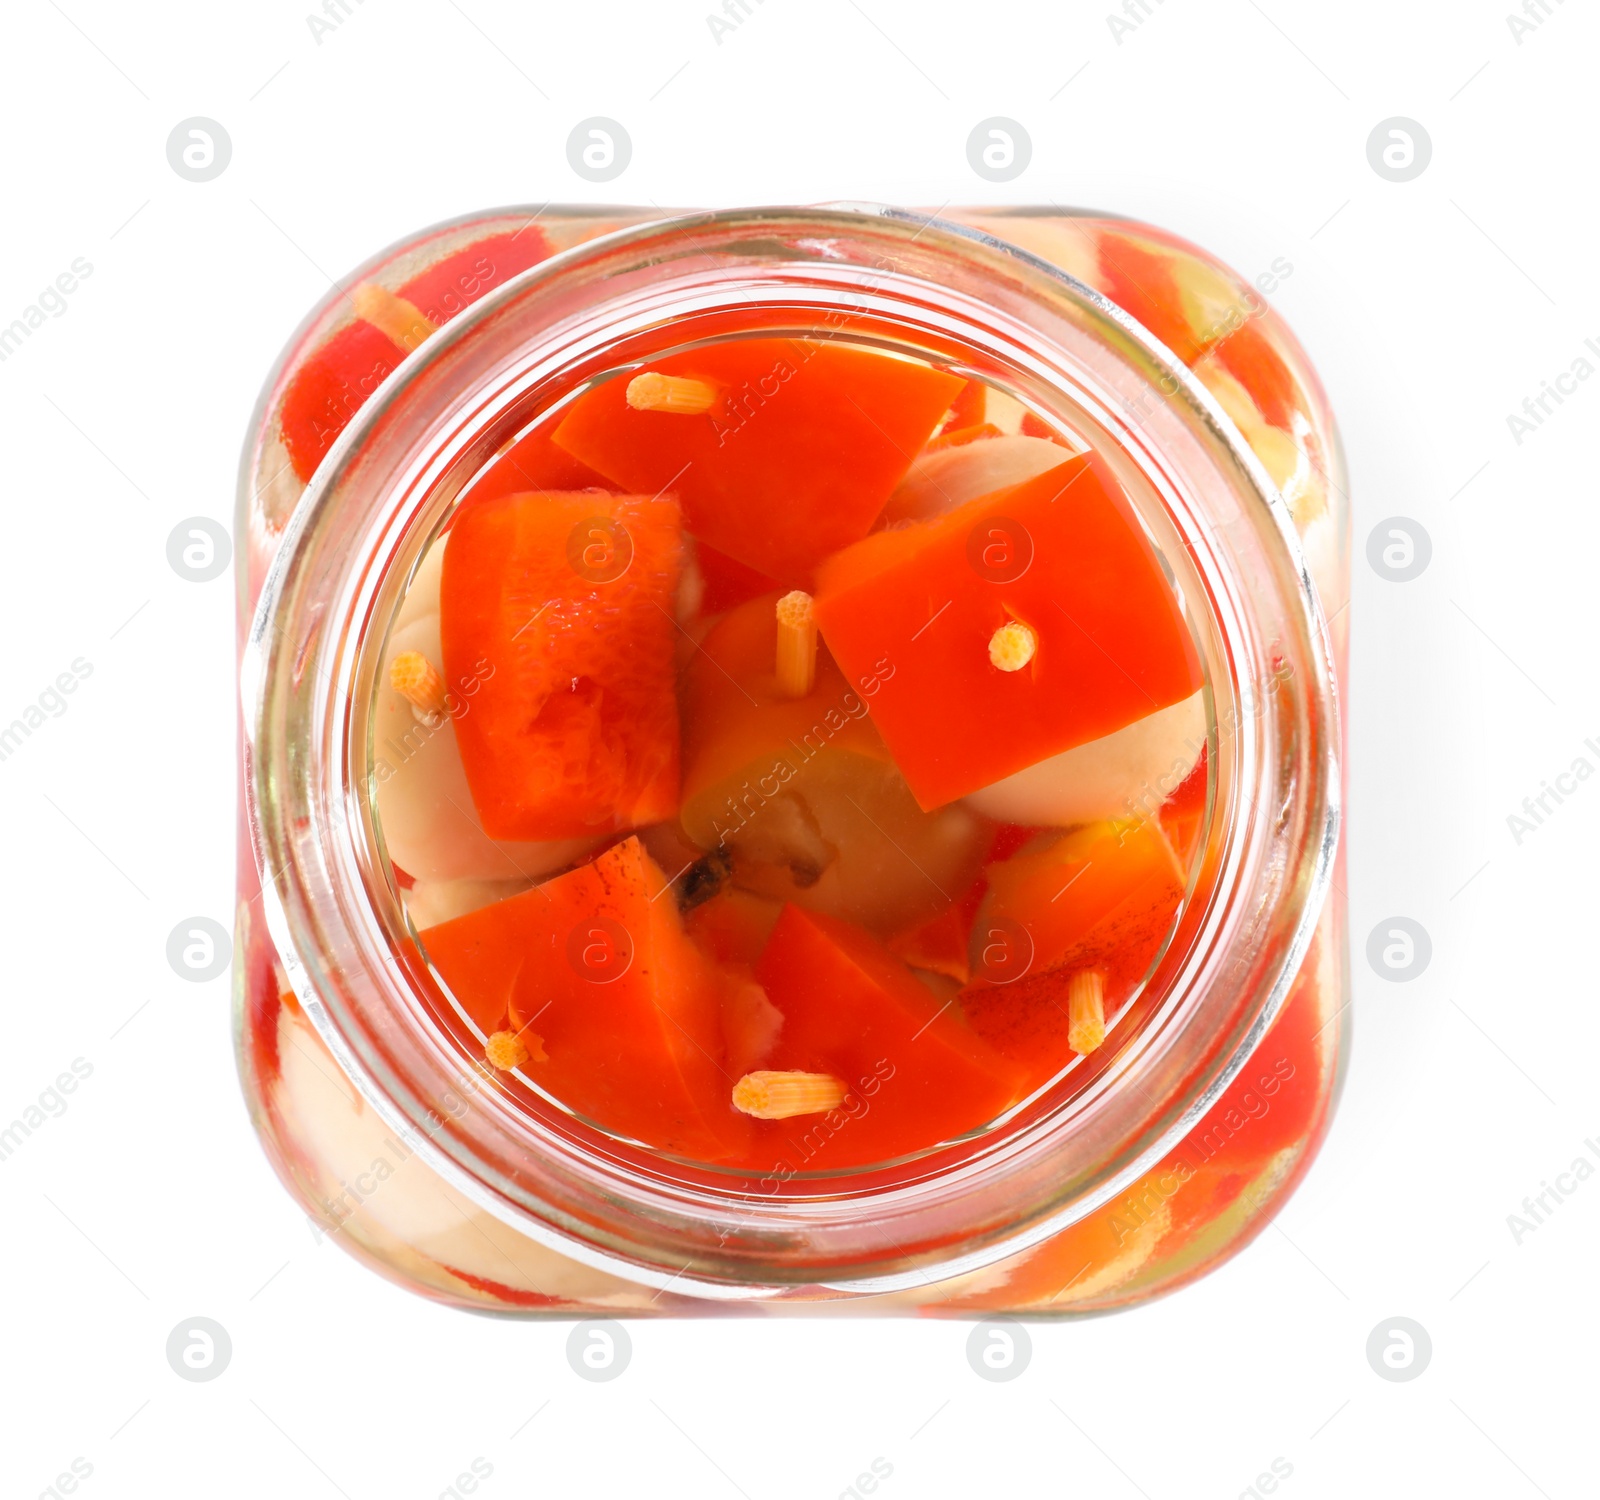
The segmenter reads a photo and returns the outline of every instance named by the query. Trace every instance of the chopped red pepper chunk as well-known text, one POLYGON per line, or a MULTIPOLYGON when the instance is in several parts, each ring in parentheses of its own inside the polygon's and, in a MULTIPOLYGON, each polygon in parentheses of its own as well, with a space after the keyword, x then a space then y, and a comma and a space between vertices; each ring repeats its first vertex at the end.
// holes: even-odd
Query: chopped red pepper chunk
POLYGON ((627 400, 628 379, 612 379, 579 400, 555 432, 555 441, 583 462, 628 489, 654 493, 670 488, 682 501, 688 530, 712 547, 784 585, 805 582, 820 559, 867 534, 890 494, 964 385, 960 379, 912 362, 828 342, 755 338, 706 347, 651 362, 651 372, 706 383, 716 391, 714 404, 705 412, 635 409, 627 400))
POLYGON ((929 453, 942 451, 946 449, 966 446, 974 442, 995 438, 1002 435, 999 428, 988 422, 984 422, 961 428, 948 428, 929 441, 924 451, 929 453))
POLYGON ((1184 890, 1184 872, 1156 820, 1126 823, 1100 822, 1057 835, 1045 835, 1010 859, 986 867, 988 891, 973 928, 973 949, 996 940, 993 929, 1026 930, 1028 942, 1009 959, 975 957, 974 983, 1007 986, 1029 974, 1041 974, 1069 963, 1083 968, 1109 958, 1106 939, 1126 935, 1132 917, 1140 927, 1157 926, 1161 937, 1170 929, 1184 890))
POLYGON ((1192 861, 1203 833, 1209 788, 1208 775, 1208 753, 1203 750, 1194 768, 1160 808, 1158 814, 1159 823, 1180 862, 1187 868, 1192 861))
POLYGON ((1025 410, 1021 416, 1019 430, 1021 435, 1050 441, 1064 447, 1069 447, 1062 434, 1031 411, 1025 410))
POLYGON ((280 411, 280 434, 296 475, 305 483, 359 409, 404 358, 404 352, 389 337, 367 322, 357 321, 337 331, 298 367, 285 390, 280 411))
POLYGON ((686 936, 664 876, 634 837, 586 864, 531 890, 419 933, 423 946, 455 998, 485 1030, 507 1012, 514 1030, 539 1037, 545 1056, 535 1048, 521 1073, 573 1110, 604 1128, 652 1146, 710 1162, 744 1155, 752 1127, 732 1106, 724 1051, 723 1010, 730 981, 686 936))
POLYGON ((987 387, 980 380, 969 380, 956 395, 952 402, 940 429, 940 436, 985 423, 987 400, 987 387))
POLYGON ((686 929, 698 944, 719 963, 732 966, 753 965, 758 959, 781 912, 781 902, 727 885, 718 893, 689 911, 685 919, 686 929))
POLYGON ((1297 384, 1272 342, 1256 322, 1246 322, 1229 333, 1214 346, 1214 355, 1247 390, 1269 425, 1289 430, 1297 407, 1297 384))
POLYGON ((912 967, 943 975, 963 985, 970 979, 969 935, 972 912, 954 901, 934 918, 889 940, 890 949, 912 967))
POLYGON ((592 488, 611 490, 615 488, 603 476, 580 462, 552 441, 553 423, 526 433, 502 453, 472 487, 471 497, 474 501, 518 492, 537 491, 574 491, 592 488))
POLYGON ((1017 1093, 1017 1069, 989 1049, 961 1020, 956 1006, 942 1003, 882 944, 851 923, 789 905, 783 910, 755 975, 785 1019, 768 1067, 829 1074, 844 1081, 850 1091, 844 1104, 809 1129, 805 1118, 784 1122, 783 1137, 802 1144, 807 1160, 793 1163, 800 1170, 862 1165, 894 1158, 982 1126, 1008 1106, 1017 1093))
POLYGON ((518 231, 489 236, 447 256, 404 284, 398 294, 417 307, 430 322, 441 326, 506 280, 548 257, 552 249, 539 227, 530 224, 518 231))
POLYGON ((1030 1090, 1049 1080, 1070 1058, 1068 989, 1073 975, 1091 970, 1101 973, 1106 1014, 1133 993, 1173 928, 1184 889, 1183 870, 1156 821, 1100 823, 1041 839, 1010 859, 987 867, 988 890, 971 933, 972 983, 962 993, 962 1004, 975 1031, 997 1050, 1028 1069, 1030 1090))
MULTIPOLYGON (((291 378, 282 401, 279 430, 296 474, 304 483, 363 404, 404 357, 406 351, 373 325, 359 320, 333 334, 305 358, 291 378)), ((415 306, 432 325, 442 325, 495 286, 548 256, 551 248, 536 226, 517 233, 491 236, 446 257, 400 287, 398 295, 415 306)))
POLYGON ((1205 347, 1186 319, 1178 283, 1173 251, 1113 230, 1101 230, 1099 252, 1099 269, 1106 295, 1164 343, 1186 365, 1193 364, 1205 347))
POLYGON ((720 614, 761 595, 777 591, 776 581, 701 542, 695 548, 695 558, 703 585, 698 611, 703 616, 720 614))
POLYGON ((677 632, 672 613, 682 547, 675 501, 592 492, 511 494, 464 503, 452 528, 441 575, 441 632, 446 680, 477 685, 452 714, 463 767, 483 829, 494 839, 553 840, 642 826, 674 815, 678 789, 678 726, 674 664, 677 632))
POLYGON ((1020 485, 969 502, 931 521, 878 533, 829 559, 819 571, 815 610, 823 638, 848 679, 876 672, 883 684, 870 703, 871 715, 922 808, 931 810, 1072 747, 1099 738, 1192 694, 1201 683, 1199 657, 1160 565, 1109 468, 1094 454, 1081 454, 1020 485), (1000 670, 990 655, 995 633, 1014 623, 1026 626, 1034 638, 1034 654, 1021 670, 1000 670))

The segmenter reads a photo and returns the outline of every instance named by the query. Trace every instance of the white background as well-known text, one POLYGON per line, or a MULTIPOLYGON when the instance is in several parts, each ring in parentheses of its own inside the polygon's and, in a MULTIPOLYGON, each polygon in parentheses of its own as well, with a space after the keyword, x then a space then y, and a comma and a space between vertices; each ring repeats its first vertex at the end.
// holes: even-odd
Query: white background
POLYGON ((0 371, 5 533, 0 549, 0 721, 8 721, 80 656, 93 675, 0 769, 7 974, 0 1124, 22 1110, 77 1056, 94 1068, 69 1105, 1 1163, 0 1470, 5 1496, 36 1497, 77 1457, 94 1466, 80 1495, 436 1498, 478 1457, 494 1467, 479 1495, 841 1496, 875 1457, 894 1468, 879 1496, 1240 1497, 1277 1458, 1293 1467, 1280 1496, 1594 1496, 1597 1181, 1587 1181, 1518 1245, 1506 1218, 1600 1136, 1592 952, 1600 782, 1590 781, 1518 845, 1506 818, 1600 736, 1594 664, 1596 380, 1518 445, 1505 417, 1600 338, 1594 243, 1596 15, 1570 0, 1517 43, 1500 0, 1166 0, 1118 44, 1101 0, 980 6, 877 0, 764 0, 717 46, 699 0, 526 7, 504 0, 367 0, 318 45, 300 0, 7 0, 0 18, 6 233, 0 236, 0 326, 81 256, 94 271, 0 371), (1274 298, 1318 360, 1344 427, 1356 503, 1349 856, 1357 1040, 1339 1119, 1306 1185, 1256 1245, 1196 1288, 1122 1316, 1032 1329, 1032 1366, 1003 1386, 973 1376, 963 1323, 707 1322, 633 1324, 633 1365, 611 1385, 580 1382, 563 1357, 567 1326, 488 1321, 433 1307, 373 1277, 313 1234, 271 1174, 246 1121, 230 1060, 226 980, 186 984, 166 964, 166 934, 195 913, 231 922, 235 746, 231 582, 187 583, 165 561, 168 531, 197 513, 229 522, 238 449, 260 380, 288 332, 335 275, 413 227, 473 208, 554 199, 698 205, 833 199, 1084 203, 1168 224, 1254 276, 1281 255, 1295 267, 1274 298), (568 168, 566 134, 590 114, 621 119, 635 144, 627 174, 598 188, 568 168), (967 132, 991 114, 1021 120, 1035 147, 1027 173, 996 188, 968 168, 967 132), (169 1329, 200 1313, 230 1330, 233 1363, 209 1385, 177 1380, 163 1355, 169 1329), (1397 913, 1427 927, 1434 959, 1412 983, 1384 983, 1363 959, 1367 932, 1397 913), (181 181, 164 155, 169 130, 192 114, 223 122, 235 155, 213 183, 181 181), (1433 563, 1414 583, 1386 583, 1364 561, 1367 533, 1394 514, 1427 528, 1433 563), (1427 1327, 1433 1361, 1409 1384, 1379 1380, 1363 1353, 1374 1324, 1401 1314, 1427 1327), (1423 122, 1435 151, 1424 175, 1395 185, 1368 167, 1367 134, 1394 114, 1423 122))

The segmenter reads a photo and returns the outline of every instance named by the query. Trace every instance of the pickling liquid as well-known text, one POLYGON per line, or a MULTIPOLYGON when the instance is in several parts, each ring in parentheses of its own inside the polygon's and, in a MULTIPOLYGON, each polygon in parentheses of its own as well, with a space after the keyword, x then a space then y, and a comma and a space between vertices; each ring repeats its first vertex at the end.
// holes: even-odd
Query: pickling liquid
POLYGON ((1211 717, 1200 658, 1172 574, 1119 483, 1060 418, 1049 422, 998 387, 818 331, 809 337, 729 339, 615 371, 524 429, 468 485, 417 568, 382 644, 373 735, 374 819, 409 919, 453 1006, 444 1023, 515 1097, 544 1100, 634 1144, 732 1173, 834 1173, 901 1160, 989 1126, 1031 1096, 1074 1078, 1139 1024, 1145 985, 1173 933, 1205 834, 1211 717))

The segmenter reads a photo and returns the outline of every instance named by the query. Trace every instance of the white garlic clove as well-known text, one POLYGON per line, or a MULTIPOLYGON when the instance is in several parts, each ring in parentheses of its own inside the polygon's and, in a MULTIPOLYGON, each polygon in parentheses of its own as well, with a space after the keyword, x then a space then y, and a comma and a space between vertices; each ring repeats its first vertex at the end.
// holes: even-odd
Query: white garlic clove
POLYGON ((929 520, 973 499, 1021 483, 1065 462, 1076 452, 1048 439, 1019 435, 1002 435, 919 455, 887 503, 883 513, 883 523, 929 520))
POLYGON ((991 820, 1022 825, 1067 827, 1091 821, 1151 815, 1193 770, 1207 741, 1206 709, 1202 690, 1185 699, 1148 715, 1112 733, 1055 755, 967 796, 965 805, 991 820))
POLYGON ((531 882, 518 877, 510 880, 489 880, 472 878, 446 881, 418 881, 404 893, 405 906, 414 926, 420 931, 454 919, 519 894, 531 887, 531 882))
MULTIPOLYGON (((426 723, 389 681, 387 664, 404 651, 416 651, 442 667, 439 614, 435 611, 394 630, 386 650, 374 712, 374 773, 378 819, 391 861, 417 881, 498 880, 533 880, 571 864, 602 841, 599 837, 548 842, 494 841, 485 834, 477 816, 457 744, 453 718, 447 712, 426 723)), ((471 698, 451 692, 457 712, 471 712, 471 698)))

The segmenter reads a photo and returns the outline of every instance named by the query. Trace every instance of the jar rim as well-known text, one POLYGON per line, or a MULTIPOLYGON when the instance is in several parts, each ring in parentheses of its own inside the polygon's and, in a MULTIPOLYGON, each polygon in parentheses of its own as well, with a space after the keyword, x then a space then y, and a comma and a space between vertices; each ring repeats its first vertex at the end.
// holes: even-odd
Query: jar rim
MULTIPOLYGON (((723 210, 635 224, 550 258, 497 288, 407 357, 350 424, 307 486, 263 586, 240 667, 246 726, 247 804, 268 927, 306 1014, 363 1097, 456 1188, 518 1229, 579 1260, 634 1280, 727 1299, 814 1284, 846 1292, 884 1292, 981 1267, 1047 1237, 1126 1189, 1198 1121, 1242 1066, 1274 1017, 1306 951, 1331 878, 1339 821, 1337 712, 1325 622, 1286 507, 1255 457, 1198 379, 1121 308, 1047 262, 983 231, 897 210, 852 208, 723 210), (642 327, 737 294, 800 297, 813 312, 854 277, 852 295, 950 329, 974 314, 949 283, 964 278, 985 291, 984 314, 1033 338, 1039 366, 1084 396, 1086 350, 1104 357, 1092 374, 1158 393, 1164 436, 1219 494, 1228 491, 1232 546, 1248 545, 1281 613, 1279 646, 1292 659, 1294 692, 1255 723, 1249 770, 1264 798, 1241 809, 1259 835, 1270 807, 1292 826, 1269 871, 1260 857, 1235 861, 1235 909, 1188 968, 1190 991, 1167 998, 1189 1006, 1190 1055, 1170 1061, 1168 1093, 1092 1172, 1051 1174, 1049 1160, 1065 1148, 1058 1121, 1030 1121, 1006 1141, 958 1151, 894 1188, 768 1199, 654 1178, 642 1160, 538 1133, 517 1143, 503 1095, 429 1038, 407 1034, 408 1003, 432 977, 396 955, 371 864, 361 854, 362 805, 335 773, 349 764, 359 712, 362 632, 383 626, 383 594, 416 558, 451 497, 443 492, 523 401, 616 336, 623 310, 642 327), (375 519, 352 551, 349 527, 364 495, 375 519), (439 1100, 457 1089, 468 1096, 461 1118, 440 1119, 439 1100), (865 1202, 886 1225, 875 1241, 852 1208, 865 1202), (868 255, 880 266, 868 299, 859 286, 868 255), (1254 922, 1250 954, 1237 951, 1243 918, 1254 922), (1247 991, 1226 1004, 1228 982, 1247 991)), ((1155 462, 1149 421, 1122 427, 1129 451, 1155 462)), ((1246 619, 1229 653, 1235 665, 1252 656, 1246 619)), ((1212 516, 1188 540, 1219 545, 1212 516)), ((1135 1077, 1137 1054, 1104 1087, 1135 1077)), ((1161 492, 1178 509, 1195 498, 1161 492)))

